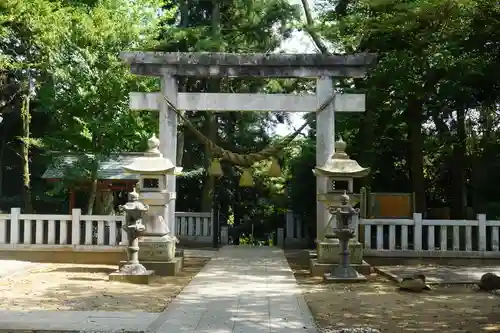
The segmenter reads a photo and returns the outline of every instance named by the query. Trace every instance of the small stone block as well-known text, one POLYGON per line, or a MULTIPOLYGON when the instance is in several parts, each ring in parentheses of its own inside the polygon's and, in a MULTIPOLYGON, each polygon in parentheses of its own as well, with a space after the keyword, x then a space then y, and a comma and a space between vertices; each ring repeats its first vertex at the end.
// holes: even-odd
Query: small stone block
POLYGON ((109 277, 109 281, 125 282, 129 283, 138 284, 150 284, 155 276, 155 272, 153 270, 149 270, 144 274, 134 275, 124 274, 118 271, 110 274, 109 277))
POLYGON ((341 278, 333 276, 329 273, 327 273, 323 275, 323 278, 324 282, 329 283, 353 283, 366 282, 367 278, 364 276, 358 273, 358 277, 346 278, 347 277, 341 278))
MULTIPOLYGON (((182 271, 183 267, 183 263, 184 257, 176 257, 169 262, 161 261, 141 261, 141 263, 146 269, 154 271, 156 276, 176 276, 182 271)), ((127 262, 122 260, 119 264, 120 269, 127 262)))

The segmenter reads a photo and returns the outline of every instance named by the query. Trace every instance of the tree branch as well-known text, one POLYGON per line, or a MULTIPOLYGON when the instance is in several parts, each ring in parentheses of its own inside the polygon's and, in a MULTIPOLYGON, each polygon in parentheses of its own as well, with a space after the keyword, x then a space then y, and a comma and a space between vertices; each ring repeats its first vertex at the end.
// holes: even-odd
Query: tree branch
POLYGON ((305 13, 306 19, 306 26, 305 28, 308 33, 319 51, 324 54, 329 54, 327 47, 325 45, 321 39, 321 37, 313 30, 314 23, 309 5, 308 0, 301 0, 303 8, 305 13))

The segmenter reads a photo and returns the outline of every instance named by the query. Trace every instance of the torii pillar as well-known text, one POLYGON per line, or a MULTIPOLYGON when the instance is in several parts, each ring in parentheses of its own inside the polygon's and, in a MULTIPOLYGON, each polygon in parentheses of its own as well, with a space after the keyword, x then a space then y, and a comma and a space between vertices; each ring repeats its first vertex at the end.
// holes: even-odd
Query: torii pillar
MULTIPOLYGON (((209 111, 254 111, 258 112, 273 111, 304 112, 315 111, 335 94, 332 78, 344 77, 361 78, 365 76, 367 69, 376 59, 375 54, 335 55, 307 54, 249 54, 125 52, 121 58, 129 64, 133 74, 160 77, 162 81, 161 91, 178 110, 209 111), (313 78, 317 79, 316 95, 217 93, 186 93, 178 92, 177 77, 228 77, 305 78, 313 78)), ((365 94, 338 94, 326 108, 317 114, 316 165, 323 165, 333 150, 335 138, 335 112, 365 112, 365 94)), ((135 110, 145 110, 160 111, 160 124, 159 133, 161 145, 160 149, 164 156, 175 163, 177 144, 177 115, 167 104, 160 93, 130 93, 130 109, 135 110)), ((175 235, 175 175, 169 176, 167 182, 171 192, 168 212, 165 217, 171 231, 175 235)), ((317 200, 317 239, 324 240, 323 232, 328 220, 328 214, 323 204, 317 200)), ((328 185, 326 177, 317 177, 317 189, 325 190, 328 185)))

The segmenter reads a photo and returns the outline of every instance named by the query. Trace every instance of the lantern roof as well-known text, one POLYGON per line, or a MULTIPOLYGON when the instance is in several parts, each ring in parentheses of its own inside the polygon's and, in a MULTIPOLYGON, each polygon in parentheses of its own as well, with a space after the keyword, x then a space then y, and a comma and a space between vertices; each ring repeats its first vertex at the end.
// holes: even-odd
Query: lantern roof
POLYGON ((359 165, 357 161, 351 159, 346 153, 347 143, 340 138, 334 145, 334 151, 323 166, 316 166, 313 172, 315 175, 331 177, 360 178, 367 176, 370 172, 370 168, 364 168, 359 165))
POLYGON ((124 171, 128 173, 132 173, 144 175, 173 174, 177 171, 180 171, 175 166, 170 159, 163 157, 163 156, 159 149, 160 145, 160 141, 154 134, 148 141, 148 149, 143 155, 134 159, 133 162, 123 167, 124 171))

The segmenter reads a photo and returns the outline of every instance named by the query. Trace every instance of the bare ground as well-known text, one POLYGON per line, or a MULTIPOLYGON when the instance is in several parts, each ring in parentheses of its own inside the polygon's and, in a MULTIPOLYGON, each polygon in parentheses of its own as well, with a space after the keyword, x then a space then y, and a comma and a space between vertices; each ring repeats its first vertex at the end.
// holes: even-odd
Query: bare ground
POLYGON ((285 251, 288 261, 295 274, 297 280, 305 292, 305 298, 319 327, 324 328, 360 327, 364 326, 378 329, 383 332, 390 333, 415 333, 419 332, 442 333, 468 332, 472 333, 489 332, 500 332, 500 297, 489 293, 476 291, 472 285, 449 285, 435 288, 431 291, 420 293, 408 293, 398 291, 395 284, 382 277, 374 275, 369 277, 369 282, 358 284, 323 284, 321 277, 310 277, 308 268, 307 260, 296 251, 285 251))
POLYGON ((185 258, 184 270, 176 277, 156 277, 153 283, 149 285, 136 285, 125 283, 108 281, 108 275, 116 270, 118 266, 104 265, 48 264, 7 277, 0 278, 0 297, 3 309, 23 311, 44 310, 106 311, 121 311, 132 312, 136 311, 157 312, 163 311, 171 301, 191 280, 204 266, 210 260, 206 258, 185 258))

